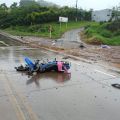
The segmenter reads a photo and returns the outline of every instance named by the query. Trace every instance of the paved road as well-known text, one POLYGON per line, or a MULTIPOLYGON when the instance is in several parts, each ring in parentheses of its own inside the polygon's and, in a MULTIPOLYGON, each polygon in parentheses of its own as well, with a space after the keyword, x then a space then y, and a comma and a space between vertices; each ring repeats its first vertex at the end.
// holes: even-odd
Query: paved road
POLYGON ((82 29, 83 31, 83 28, 78 28, 80 29, 74 29, 64 33, 62 37, 61 38, 57 40, 56 45, 61 46, 65 48, 78 48, 81 42, 82 42, 80 37, 80 33, 82 29))
POLYGON ((120 77, 115 73, 109 71, 106 67, 102 67, 98 65, 94 64, 86 63, 79 61, 77 61, 70 59, 67 60, 71 62, 71 74, 46 73, 29 77, 23 73, 19 73, 14 70, 14 66, 19 65, 19 63, 23 63, 23 57, 28 56, 34 59, 39 59, 44 60, 48 58, 51 59, 54 57, 58 58, 62 58, 62 55, 60 55, 45 51, 41 49, 30 49, 23 47, 6 47, 8 48, 0 47, 0 65, 1 63, 0 72, 0 119, 3 120, 119 120, 120 116, 119 112, 120 110, 120 90, 112 87, 111 86, 112 83, 120 83, 120 77))
POLYGON ((63 34, 62 38, 66 41, 71 42, 79 42, 77 43, 81 42, 80 33, 82 29, 83 31, 83 28, 81 28, 77 29, 71 30, 63 34))
MULTIPOLYGON (((78 28, 80 29, 75 29, 65 32, 60 39, 56 39, 58 40, 54 43, 56 44, 52 43, 51 39, 42 38, 34 37, 24 37, 24 39, 21 39, 21 37, 11 35, 2 31, 0 31, 0 39, 4 39, 3 41, 7 44, 11 44, 7 42, 9 41, 5 39, 10 39, 11 41, 16 40, 17 40, 17 42, 29 43, 30 42, 37 42, 35 43, 40 44, 47 45, 45 44, 49 45, 53 45, 53 44, 57 47, 72 48, 78 48, 81 42, 82 42, 80 37, 80 33, 82 29, 83 31, 83 28, 78 28)), ((17 43, 16 45, 18 45, 17 43)))

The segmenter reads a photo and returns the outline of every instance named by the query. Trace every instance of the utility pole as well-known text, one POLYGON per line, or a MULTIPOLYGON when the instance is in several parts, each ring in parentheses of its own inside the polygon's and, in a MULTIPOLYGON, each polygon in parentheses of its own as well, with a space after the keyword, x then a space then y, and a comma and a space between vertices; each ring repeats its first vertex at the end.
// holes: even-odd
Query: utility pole
POLYGON ((78 21, 77 14, 78 14, 77 11, 78 13, 77 8, 78 0, 76 0, 76 20, 75 18, 76 22, 78 21))

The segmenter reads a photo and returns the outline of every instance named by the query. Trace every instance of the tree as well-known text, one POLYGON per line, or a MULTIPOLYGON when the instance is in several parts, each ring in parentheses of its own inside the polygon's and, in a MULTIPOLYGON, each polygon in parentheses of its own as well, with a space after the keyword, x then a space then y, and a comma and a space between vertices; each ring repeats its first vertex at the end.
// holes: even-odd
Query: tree
POLYGON ((112 14, 112 16, 111 20, 119 21, 120 19, 120 4, 119 6, 113 7, 112 14))
POLYGON ((4 3, 0 5, 0 9, 5 10, 5 11, 8 10, 7 5, 4 3))
POLYGON ((28 20, 31 24, 32 26, 35 22, 36 13, 34 12, 33 12, 29 14, 28 13, 27 18, 28 20))
MULTIPOLYGON (((34 0, 21 0, 20 3, 20 5, 16 5, 18 4, 14 2, 10 7, 7 7, 6 4, 1 4, 0 7, 0 27, 4 28, 6 27, 18 25, 24 25, 39 24, 49 22, 57 22, 59 17, 59 16, 63 16, 68 17, 70 21, 75 20, 76 16, 76 8, 72 7, 64 6, 65 7, 49 6, 41 6, 34 0)), ((77 11, 77 19, 78 21, 83 20, 90 20, 91 16, 91 11, 88 11, 81 9, 78 8, 77 11)))
POLYGON ((17 3, 15 2, 9 7, 12 9, 17 8, 17 3))

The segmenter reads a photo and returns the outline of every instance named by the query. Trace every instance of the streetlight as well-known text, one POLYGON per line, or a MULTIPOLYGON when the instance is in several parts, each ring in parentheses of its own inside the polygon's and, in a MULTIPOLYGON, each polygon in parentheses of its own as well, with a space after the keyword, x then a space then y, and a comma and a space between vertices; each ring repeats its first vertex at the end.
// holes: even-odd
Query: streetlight
POLYGON ((76 0, 76 23, 77 21, 77 8, 78 0, 76 0))

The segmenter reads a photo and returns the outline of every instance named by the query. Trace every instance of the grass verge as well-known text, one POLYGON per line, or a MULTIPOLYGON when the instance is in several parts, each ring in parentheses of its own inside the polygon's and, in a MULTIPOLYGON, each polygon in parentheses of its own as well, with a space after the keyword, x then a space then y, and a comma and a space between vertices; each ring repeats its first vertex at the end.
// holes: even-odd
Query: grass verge
POLYGON ((6 29, 4 29, 4 31, 9 33, 13 35, 22 36, 33 36, 44 37, 49 38, 50 36, 49 30, 49 26, 51 25, 52 33, 52 38, 60 38, 63 33, 67 31, 72 29, 76 29, 81 27, 89 25, 93 25, 97 23, 93 22, 81 21, 83 22, 68 22, 67 26, 66 23, 62 23, 60 28, 60 24, 58 23, 50 23, 42 24, 27 26, 12 26, 6 29))
POLYGON ((120 31, 119 29, 117 30, 112 31, 107 29, 107 27, 109 24, 113 24, 111 23, 103 23, 102 25, 98 23, 99 24, 93 24, 89 26, 86 26, 86 28, 84 32, 85 37, 84 37, 86 42, 90 44, 95 44, 99 45, 100 44, 115 45, 120 45, 120 31))

